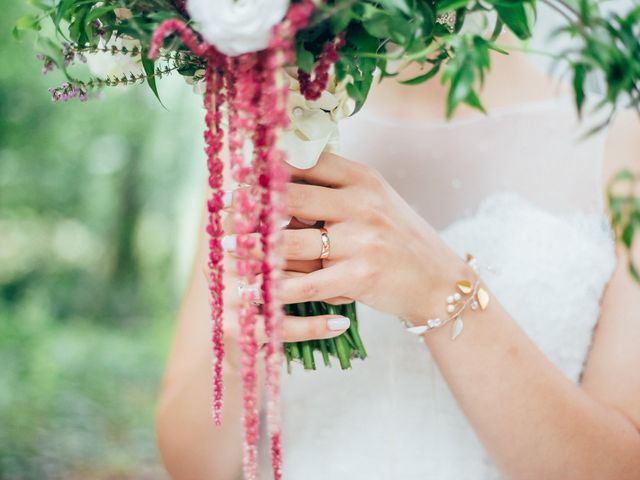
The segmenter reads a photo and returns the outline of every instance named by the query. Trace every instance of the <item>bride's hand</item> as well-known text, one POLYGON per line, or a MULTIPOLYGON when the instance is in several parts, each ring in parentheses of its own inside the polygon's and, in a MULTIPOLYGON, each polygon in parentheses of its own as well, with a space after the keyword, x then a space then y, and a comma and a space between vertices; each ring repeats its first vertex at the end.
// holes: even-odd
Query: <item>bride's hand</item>
POLYGON ((282 281, 281 300, 285 303, 323 300, 333 303, 340 303, 354 299, 380 310, 414 321, 433 314, 435 309, 439 309, 456 280, 469 277, 468 266, 442 240, 432 227, 403 200, 373 168, 331 154, 323 154, 316 166, 307 170, 291 168, 292 179, 307 182, 288 184, 288 213, 297 218, 324 221, 330 240, 330 256, 324 260, 319 260, 322 245, 320 231, 316 228, 288 229, 283 232, 284 251, 287 262, 286 278, 282 281))
MULTIPOLYGON (((282 326, 282 339, 286 342, 294 342, 315 339, 325 339, 335 337, 346 331, 349 326, 349 318, 336 315, 321 315, 304 317, 285 316, 282 326)), ((233 252, 227 252, 231 255, 226 255, 224 261, 224 268, 227 281, 227 285, 223 292, 224 296, 225 311, 230 312, 233 317, 238 314, 240 306, 240 288, 236 287, 237 277, 235 270, 235 261, 233 257, 233 252)), ((239 326, 237 321, 229 321, 224 324, 225 339, 230 340, 239 336, 239 326)), ((233 228, 230 214, 233 210, 233 206, 229 205, 222 220, 223 229, 229 238, 233 238, 233 228)), ((264 323, 259 313, 256 325, 256 340, 259 345, 265 344, 268 340, 264 328, 264 323)), ((312 262, 298 262, 298 266, 305 271, 310 271, 314 269, 312 262)), ((291 223, 290 228, 299 228, 307 226, 294 220, 291 223)), ((259 284, 257 281, 251 288, 257 289, 259 284)), ((231 346, 235 346, 237 342, 225 342, 231 346)), ((224 240, 222 245, 229 245, 224 240)), ((259 296, 259 292, 255 291, 255 295, 259 296)))

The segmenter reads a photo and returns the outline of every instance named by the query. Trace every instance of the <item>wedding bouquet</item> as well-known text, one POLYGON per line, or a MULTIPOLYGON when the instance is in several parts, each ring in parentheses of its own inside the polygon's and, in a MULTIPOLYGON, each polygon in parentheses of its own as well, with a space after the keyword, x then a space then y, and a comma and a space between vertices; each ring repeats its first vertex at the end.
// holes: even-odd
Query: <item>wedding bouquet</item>
MULTIPOLYGON (((146 83, 158 98, 157 80, 171 73, 181 74, 203 96, 208 182, 212 192, 207 202, 209 245, 208 259, 214 362, 213 412, 215 424, 221 423, 223 339, 223 278, 220 213, 223 207, 223 147, 227 145, 232 178, 242 187, 234 197, 233 230, 239 234, 236 248, 238 272, 244 286, 259 284, 259 299, 252 288, 241 289, 242 305, 238 314, 242 360, 244 447, 244 477, 255 479, 258 426, 255 365, 258 352, 255 335, 258 300, 262 301, 263 326, 269 338, 265 351, 269 428, 274 476, 280 479, 279 368, 283 352, 288 361, 300 360, 306 368, 315 368, 314 352, 320 351, 326 366, 334 355, 344 370, 353 358, 365 358, 366 352, 358 331, 354 304, 337 306, 318 302, 281 306, 274 295, 282 268, 279 233, 285 214, 286 161, 297 168, 312 168, 322 152, 337 149, 339 120, 357 112, 364 105, 373 80, 396 76, 403 66, 416 62, 423 68, 423 74, 402 82, 411 85, 427 81, 442 71, 441 80, 448 88, 446 115, 450 117, 460 103, 484 111, 478 92, 490 66, 489 51, 507 52, 496 42, 505 28, 524 41, 532 35, 536 0, 81 0, 28 0, 42 12, 18 19, 15 36, 29 29, 48 33, 38 35, 37 46, 45 75, 57 67, 67 79, 62 85, 50 89, 53 101, 89 100, 102 88, 146 83), (341 314, 351 318, 350 330, 335 339, 281 345, 279 328, 284 310, 294 315, 341 314), (251 254, 256 230, 263 255, 258 261, 251 254), (86 62, 91 73, 80 70, 86 62)), ((639 39, 640 6, 627 15, 605 18, 594 0, 546 0, 567 22, 557 33, 576 37, 578 46, 557 54, 572 75, 577 109, 583 109, 586 79, 591 72, 603 72, 608 85, 599 108, 610 107, 612 115, 620 99, 640 108, 640 50, 639 39)))

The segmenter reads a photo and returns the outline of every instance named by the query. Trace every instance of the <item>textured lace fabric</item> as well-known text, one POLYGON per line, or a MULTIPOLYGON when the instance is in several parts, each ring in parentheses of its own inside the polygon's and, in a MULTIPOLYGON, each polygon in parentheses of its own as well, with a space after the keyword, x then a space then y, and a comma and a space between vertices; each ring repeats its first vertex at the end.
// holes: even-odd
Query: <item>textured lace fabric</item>
MULTIPOLYGON (((490 268, 481 275, 499 301, 547 357, 571 380, 578 383, 599 314, 601 295, 615 264, 614 240, 603 211, 600 172, 605 134, 582 141, 572 140, 578 132, 570 102, 562 99, 496 112, 480 119, 443 124, 401 123, 364 114, 345 121, 342 132, 343 156, 375 165, 403 197, 437 229, 452 249, 462 256, 468 251, 475 255, 480 264, 490 268)), ((425 347, 403 328, 398 319, 358 304, 362 335, 370 357, 346 373, 335 367, 308 372, 296 367, 291 375, 282 370, 282 390, 284 478, 290 480, 359 480, 392 479, 482 480, 500 478, 425 347)), ((263 430, 260 450, 261 478, 270 478, 268 442, 263 430)))

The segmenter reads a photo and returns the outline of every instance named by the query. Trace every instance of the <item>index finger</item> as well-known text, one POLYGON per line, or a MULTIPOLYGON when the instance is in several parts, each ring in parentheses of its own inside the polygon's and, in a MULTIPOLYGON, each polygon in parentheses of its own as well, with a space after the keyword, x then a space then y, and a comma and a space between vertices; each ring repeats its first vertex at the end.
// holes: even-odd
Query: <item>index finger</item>
POLYGON ((328 187, 340 187, 352 184, 355 178, 362 173, 364 167, 360 164, 331 153, 323 152, 316 165, 308 169, 302 169, 292 166, 287 163, 287 167, 291 176, 292 180, 302 180, 308 183, 328 187))

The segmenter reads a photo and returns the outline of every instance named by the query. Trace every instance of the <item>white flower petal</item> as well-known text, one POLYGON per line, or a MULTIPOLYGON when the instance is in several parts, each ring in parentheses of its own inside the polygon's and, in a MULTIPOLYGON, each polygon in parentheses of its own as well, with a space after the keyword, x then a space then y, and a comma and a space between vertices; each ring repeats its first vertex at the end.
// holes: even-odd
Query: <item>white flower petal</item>
POLYGON ((339 104, 338 99, 330 92, 325 90, 322 93, 320 98, 314 101, 308 101, 310 107, 324 110, 329 111, 335 109, 339 104))
POLYGON ((331 118, 330 114, 320 111, 303 111, 295 119, 291 126, 291 129, 300 131, 304 137, 310 140, 315 140, 321 138, 328 138, 333 131, 337 129, 337 124, 331 118))
POLYGON ((304 140, 299 137, 293 131, 288 131, 279 137, 279 145, 287 154, 287 163, 299 169, 309 169, 316 165, 320 156, 324 150, 329 137, 313 140, 304 140))
POLYGON ((199 31, 207 41, 223 53, 227 55, 234 56, 263 49, 267 47, 272 28, 283 19, 289 5, 289 0, 187 0, 187 10, 199 26, 199 31))
MULTIPOLYGON (((87 61, 87 65, 92 75, 102 79, 109 77, 121 77, 124 75, 129 76, 129 74, 139 75, 144 73, 140 55, 134 56, 126 54, 114 54, 100 51, 92 54, 86 54, 87 61)), ((137 40, 120 37, 118 38, 112 38, 108 43, 101 39, 98 45, 100 49, 115 47, 119 49, 126 47, 130 52, 135 48, 140 49, 140 44, 137 40)))

